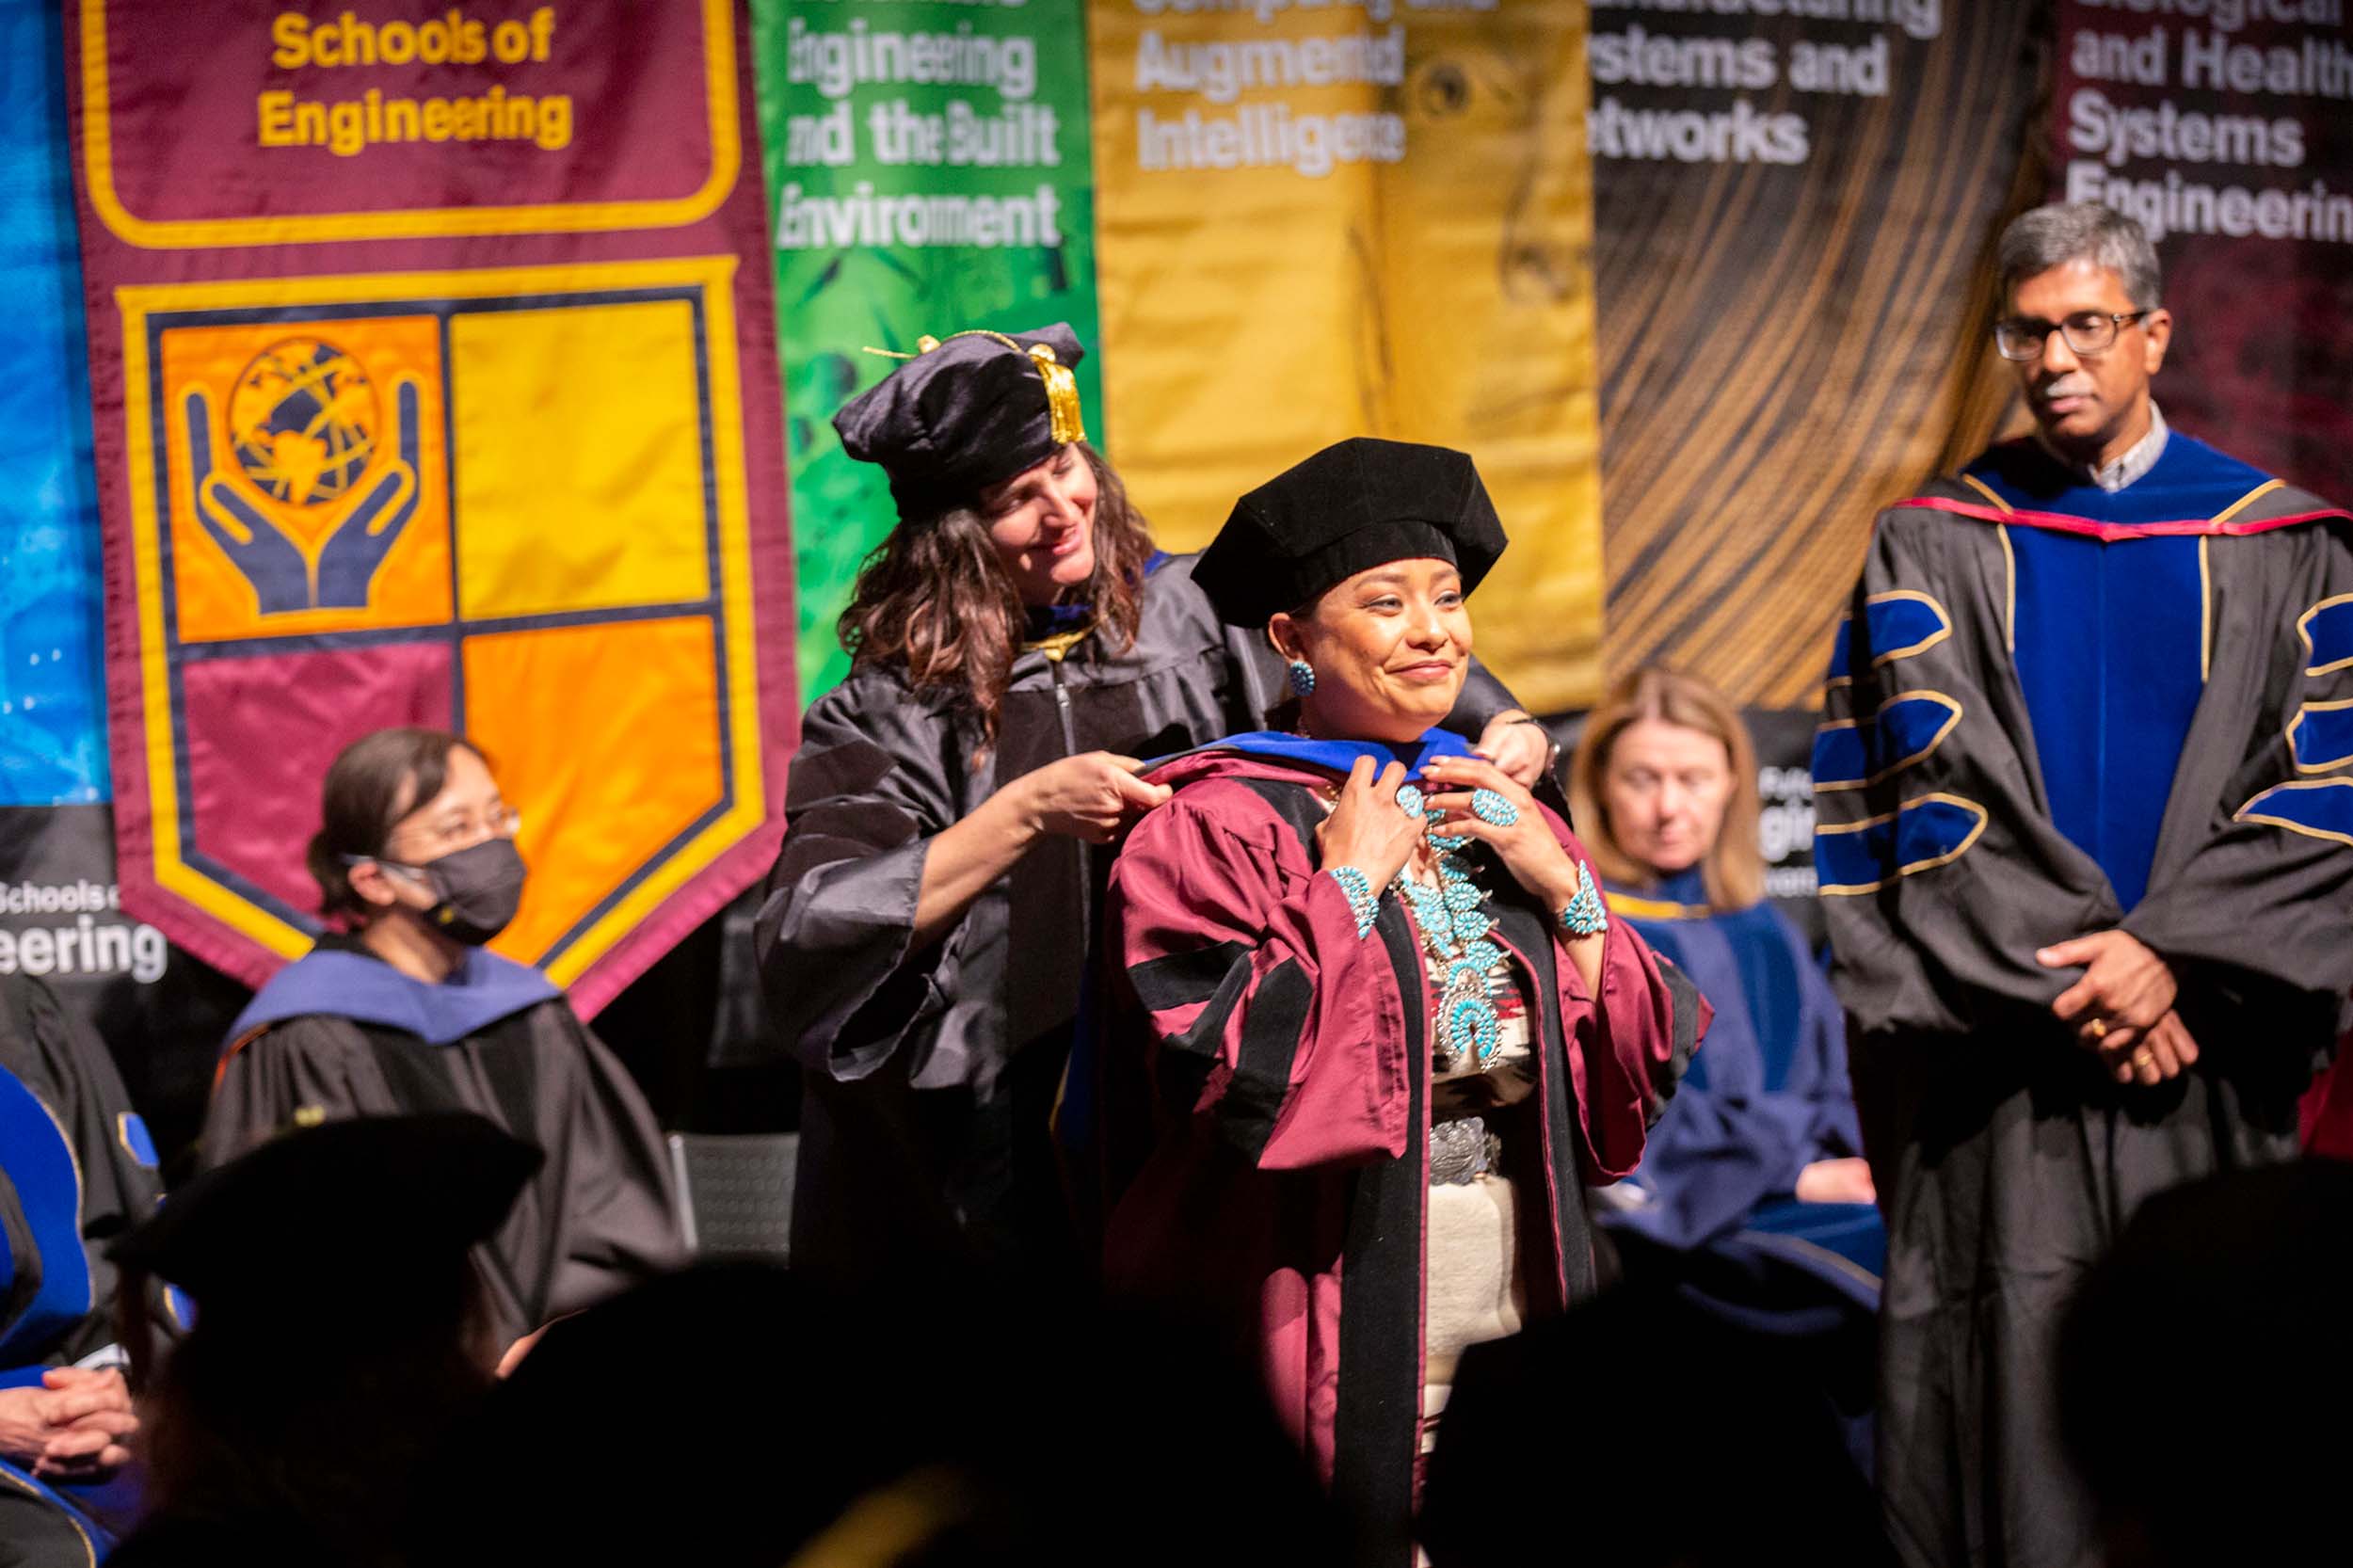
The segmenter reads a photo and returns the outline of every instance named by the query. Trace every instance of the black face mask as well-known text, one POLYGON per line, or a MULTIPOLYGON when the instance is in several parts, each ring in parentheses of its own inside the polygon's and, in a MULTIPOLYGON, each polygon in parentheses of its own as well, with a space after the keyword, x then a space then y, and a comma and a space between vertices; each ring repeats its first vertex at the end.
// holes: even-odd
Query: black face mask
POLYGON ((526 868, 511 838, 493 838, 409 869, 426 876, 440 900, 422 916, 428 927, 458 942, 472 946, 490 941, 512 921, 517 912, 526 878, 526 868))

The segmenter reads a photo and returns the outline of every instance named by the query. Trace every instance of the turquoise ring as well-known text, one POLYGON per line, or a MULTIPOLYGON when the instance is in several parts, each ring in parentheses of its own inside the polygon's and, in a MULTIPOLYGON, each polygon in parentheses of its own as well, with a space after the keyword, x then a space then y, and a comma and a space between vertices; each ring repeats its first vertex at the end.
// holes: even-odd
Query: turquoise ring
POLYGON ((1399 808, 1410 816, 1419 818, 1425 813, 1425 798, 1421 790, 1412 783, 1401 784, 1396 792, 1395 799, 1399 808))
POLYGON ((1520 810, 1506 798, 1492 789, 1481 788, 1473 792, 1470 803, 1471 812, 1481 821, 1497 827, 1510 827, 1518 821, 1520 810))

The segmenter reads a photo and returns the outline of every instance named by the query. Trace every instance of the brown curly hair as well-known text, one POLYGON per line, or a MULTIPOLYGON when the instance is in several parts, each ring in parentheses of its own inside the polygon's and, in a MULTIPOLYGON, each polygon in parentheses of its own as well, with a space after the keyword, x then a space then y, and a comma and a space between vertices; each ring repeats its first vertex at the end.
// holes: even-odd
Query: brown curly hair
MULTIPOLYGON (((1002 698, 1025 632, 1026 609, 976 507, 961 506, 929 519, 904 520, 861 565, 850 603, 837 621, 839 640, 856 668, 899 667, 918 693, 947 691, 978 714, 992 744, 1002 698)), ((1132 647, 1140 620, 1144 569, 1154 550, 1147 525, 1106 460, 1089 442, 1078 444, 1098 485, 1092 529, 1096 562, 1087 596, 1096 608, 1096 634, 1115 653, 1132 647)))

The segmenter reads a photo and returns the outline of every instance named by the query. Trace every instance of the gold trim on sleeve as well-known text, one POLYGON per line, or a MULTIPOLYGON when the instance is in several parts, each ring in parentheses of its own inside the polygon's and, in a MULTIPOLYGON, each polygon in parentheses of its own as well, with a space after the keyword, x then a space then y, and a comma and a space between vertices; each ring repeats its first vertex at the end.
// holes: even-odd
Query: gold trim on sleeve
POLYGON ((2353 789, 2353 779, 2340 778, 2286 781, 2257 792, 2233 814, 2233 820, 2279 827, 2306 836, 2353 846, 2353 836, 2294 820, 2259 811, 2256 808, 2271 797, 2286 792, 2332 789, 2353 789))
POLYGON ((1824 825, 1817 822, 1815 831, 1817 837, 1856 833, 1895 820, 1914 808, 1932 803, 1948 804, 1974 814, 1977 822, 1959 845, 1940 856, 1898 865, 1892 875, 1862 884, 1827 884, 1817 887, 1818 896, 1849 896, 1873 892, 1908 875, 1951 863, 1966 854, 1981 837, 1991 815, 1981 804, 1940 791, 1906 800, 1894 811, 1860 819, 1855 822, 1824 825))
POLYGON ((2273 477, 2251 490, 2210 520, 2211 524, 2220 524, 2228 521, 2262 496, 2273 490, 2284 488, 2284 481, 2273 477))
POLYGON ((2301 756, 2297 738, 2297 729, 2308 713, 2342 711, 2353 707, 2353 698, 2301 703, 2285 727, 2284 735, 2295 770, 2299 773, 2327 773, 2353 761, 2353 751, 2332 758, 2307 760, 2301 756))
MULTIPOLYGON (((1922 748, 1861 779, 1825 781, 1816 777, 1813 786, 1817 793, 1867 788, 1884 781, 1935 753, 1963 717, 1963 704, 1947 694, 1921 688, 1897 693, 1880 703, 1870 720, 1875 726, 1889 708, 1907 699, 1938 702, 1947 710, 1947 718, 1922 748)), ((1859 719, 1830 720, 1817 725, 1817 734, 1834 729, 1859 728, 1859 719)))
POLYGON ((2353 656, 2316 665, 2309 663, 2315 653, 2311 630, 2311 622, 2324 611, 2339 605, 2353 605, 2353 593, 2330 596, 2318 600, 2299 616, 2296 624, 2298 635, 2304 642, 2307 664, 2303 673, 2308 677, 2319 676, 2353 666, 2353 656))

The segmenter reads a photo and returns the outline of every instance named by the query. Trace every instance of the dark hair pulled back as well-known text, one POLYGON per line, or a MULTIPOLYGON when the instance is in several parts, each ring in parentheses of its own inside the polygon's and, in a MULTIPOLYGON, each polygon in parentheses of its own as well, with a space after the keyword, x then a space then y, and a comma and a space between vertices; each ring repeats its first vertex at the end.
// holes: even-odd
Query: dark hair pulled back
POLYGON ((350 744, 334 759, 322 787, 322 826, 308 844, 307 865, 321 892, 320 913, 329 920, 362 920, 374 911, 350 886, 346 856, 368 858, 381 854, 395 824, 419 805, 432 800, 446 785, 449 756, 460 748, 481 757, 481 750, 460 735, 420 726, 377 730, 350 744))

